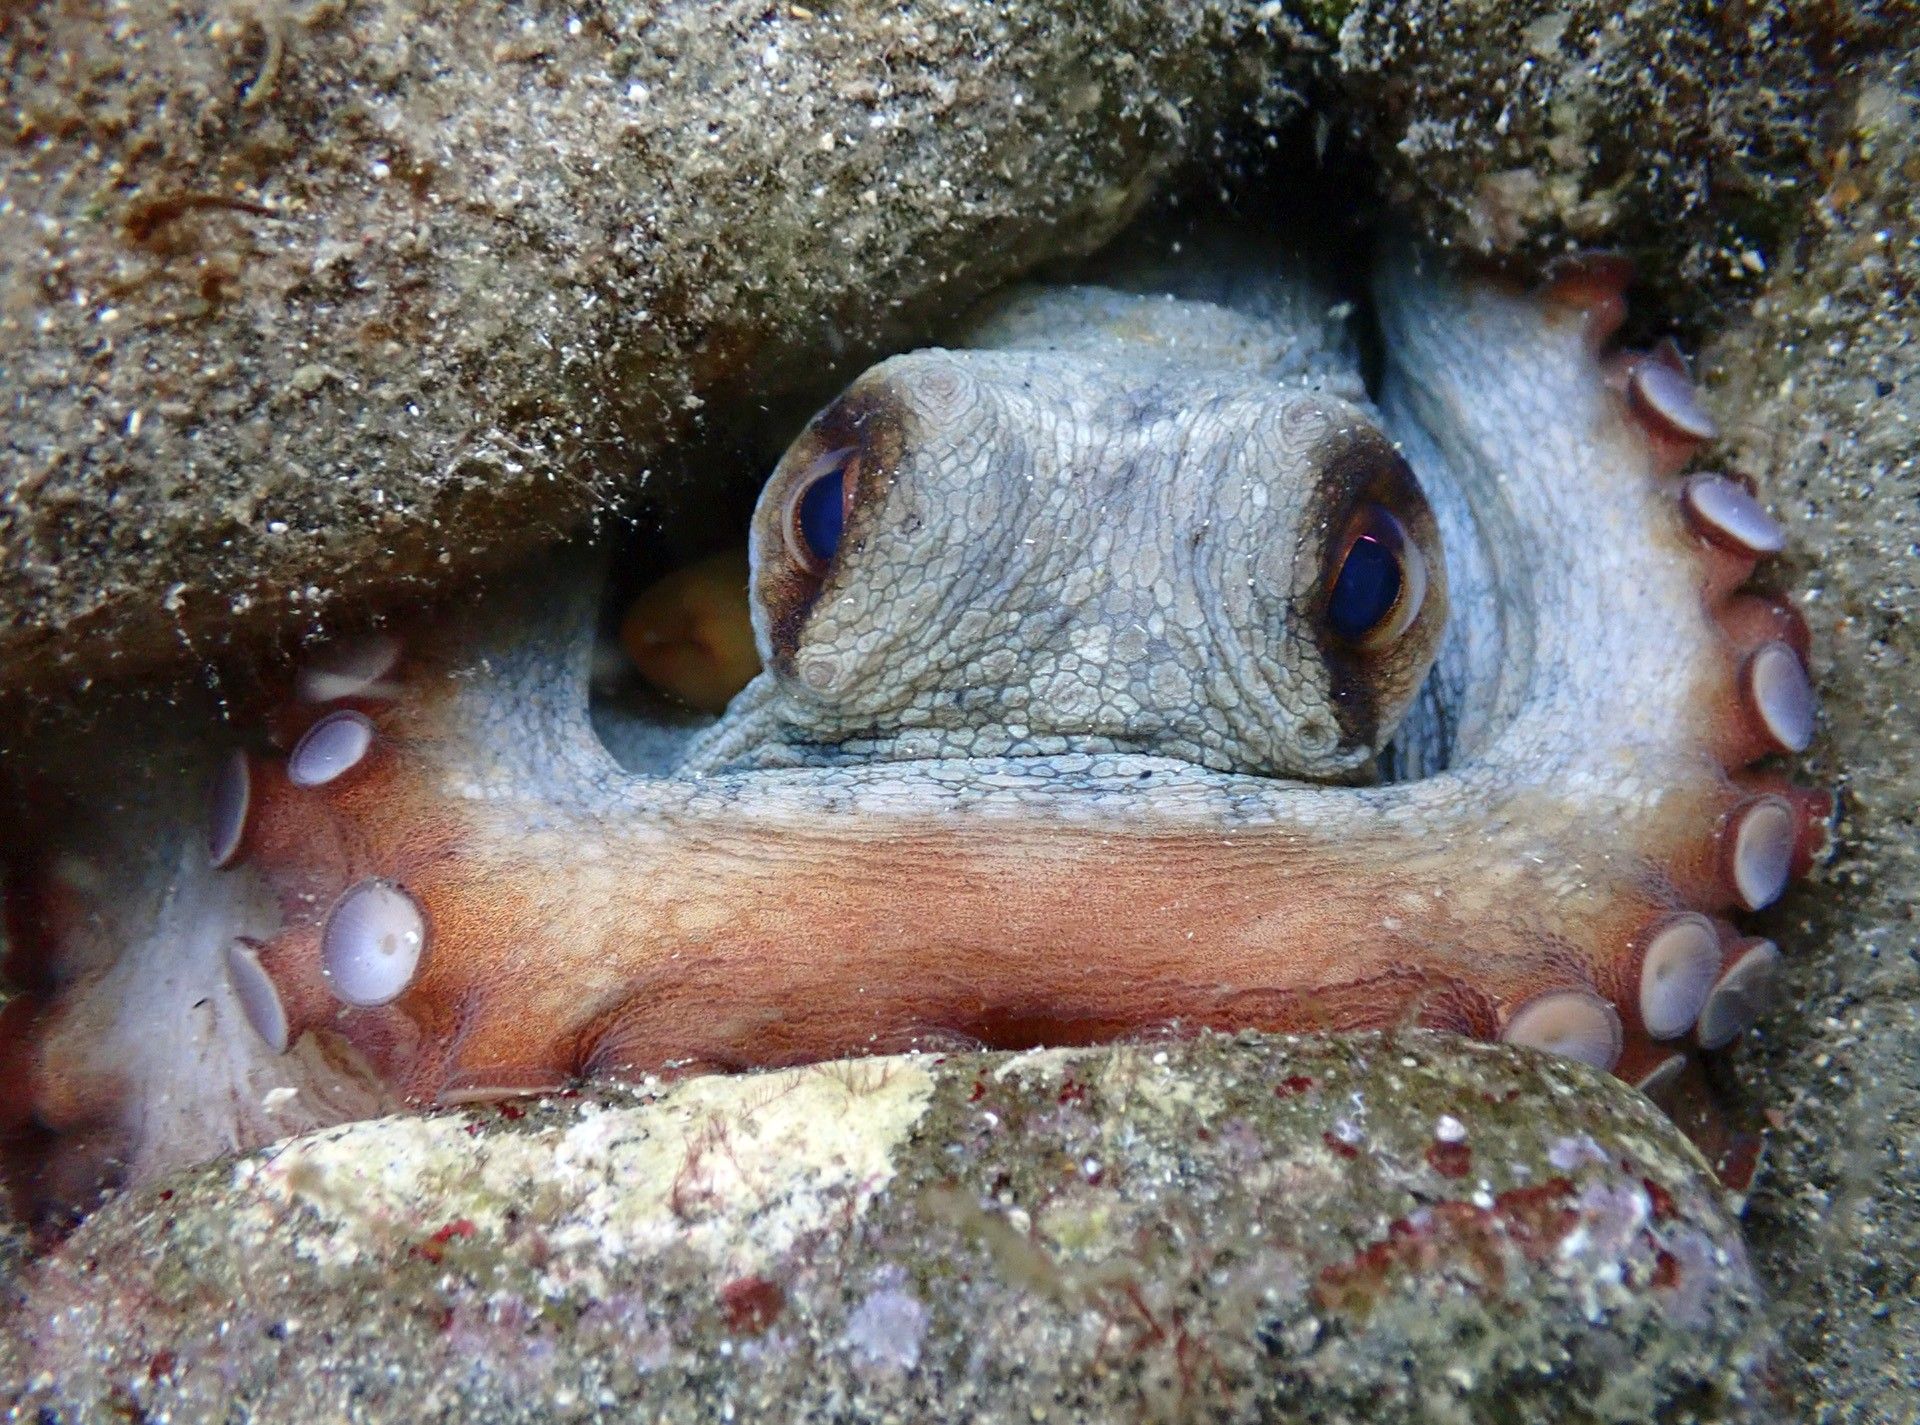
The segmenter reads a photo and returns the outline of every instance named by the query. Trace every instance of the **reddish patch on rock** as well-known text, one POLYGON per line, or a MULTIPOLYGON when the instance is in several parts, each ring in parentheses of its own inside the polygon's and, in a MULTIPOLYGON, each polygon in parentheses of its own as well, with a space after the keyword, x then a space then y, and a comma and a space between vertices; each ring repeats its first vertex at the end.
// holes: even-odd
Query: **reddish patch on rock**
POLYGON ((732 1280, 721 1287, 719 1297, 729 1328, 734 1334, 757 1335, 765 1331, 778 1317, 784 1309, 784 1293, 777 1283, 761 1276, 747 1276, 732 1280))
POLYGON ((1276 1097, 1282 1098, 1294 1096, 1305 1092, 1315 1087, 1315 1081, 1309 1076, 1295 1073, 1275 1084, 1273 1092, 1276 1097))
POLYGON ((1559 1176, 1543 1183, 1501 1193, 1488 1209, 1466 1202, 1443 1203, 1390 1224, 1386 1237, 1365 1248, 1348 1261, 1324 1267, 1313 1291, 1320 1308, 1364 1320, 1398 1278, 1439 1274, 1472 1280, 1484 1288, 1497 1290, 1505 1284, 1507 1260, 1516 1251, 1531 1263, 1546 1259, 1577 1223, 1578 1213, 1566 1205, 1575 1188, 1570 1180, 1559 1176))
POLYGON ((1088 1087, 1069 1077, 1063 1084, 1057 1095, 1057 1102, 1062 1105, 1072 1104, 1076 1105, 1085 1103, 1089 1096, 1088 1087))
POLYGON ((1725 1146, 1713 1156, 1713 1166, 1721 1182, 1734 1193, 1744 1193, 1750 1186, 1758 1168, 1763 1143, 1759 1134, 1736 1132, 1725 1146))
POLYGON ((1340 1139, 1330 1132, 1324 1132, 1322 1136, 1326 1146, 1338 1156, 1350 1160, 1358 1157, 1359 1151, 1357 1147, 1340 1139))
POLYGON ((1664 1221, 1675 1215, 1676 1207, 1672 1194, 1660 1184, 1651 1178, 1643 1177, 1641 1181, 1649 1197, 1651 1214, 1655 1221, 1664 1221))
POLYGON ((1443 1177, 1457 1179, 1466 1176, 1471 1166, 1472 1153, 1469 1145, 1463 1142, 1452 1142, 1436 1140, 1430 1144, 1426 1150, 1425 1157, 1430 1166, 1443 1177))
POLYGON ((1671 1289, 1677 1286, 1680 1278, 1680 1270, 1678 1260, 1669 1252, 1663 1249, 1657 1253, 1654 1272, 1651 1278, 1651 1285, 1658 1289, 1671 1289))
POLYGON ((477 1228, 470 1219, 462 1218, 445 1224, 424 1242, 416 1245, 412 1250, 413 1254, 430 1262, 437 1264, 445 1259, 447 1244, 455 1240, 468 1240, 476 1234, 477 1228))

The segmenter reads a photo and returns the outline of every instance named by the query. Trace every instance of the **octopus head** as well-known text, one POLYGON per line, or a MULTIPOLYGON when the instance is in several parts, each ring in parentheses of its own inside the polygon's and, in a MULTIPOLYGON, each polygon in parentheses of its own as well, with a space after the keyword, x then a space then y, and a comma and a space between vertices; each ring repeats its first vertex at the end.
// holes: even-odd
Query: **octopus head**
POLYGON ((933 349, 880 364, 817 417, 790 449, 763 491, 752 526, 754 618, 768 682, 758 744, 739 747, 734 764, 1124 752, 1165 755, 1216 770, 1330 782, 1365 781, 1432 664, 1446 617, 1446 574, 1435 521, 1413 473, 1366 409, 1314 386, 1122 349, 1063 358, 1057 351, 933 349))

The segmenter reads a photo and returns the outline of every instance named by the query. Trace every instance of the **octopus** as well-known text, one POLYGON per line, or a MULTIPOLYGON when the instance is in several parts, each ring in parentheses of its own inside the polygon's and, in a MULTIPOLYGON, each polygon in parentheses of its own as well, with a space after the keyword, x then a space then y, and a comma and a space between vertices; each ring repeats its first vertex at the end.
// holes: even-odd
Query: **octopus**
MULTIPOLYGON (((1676 347, 1618 348, 1628 273, 1605 257, 1570 262, 1531 290, 1389 241, 1370 281, 1377 362, 1321 258, 1241 238, 1105 266, 1100 283, 1014 290, 944 345, 872 367, 807 425, 766 482, 751 523, 749 597, 758 671, 715 719, 668 718, 597 695, 609 554, 587 543, 464 598, 310 648, 245 736, 149 708, 136 753, 90 760, 77 791, 23 793, 15 826, 33 828, 8 877, 12 1000, 0 1029, 0 1126, 15 1209, 38 1222, 68 1223, 108 1191, 295 1132, 384 1112, 559 1091, 580 1080, 741 1070, 884 1052, 1075 1044, 1173 1032, 1434 1028, 1579 1058, 1658 1096, 1755 1023, 1777 978, 1778 947, 1741 927, 1820 855, 1832 803, 1783 768, 1816 731, 1805 625, 1785 599, 1748 586, 1784 536, 1742 478, 1691 468, 1714 431, 1676 347)), ((708 637, 653 601, 633 642, 667 662, 708 637)))

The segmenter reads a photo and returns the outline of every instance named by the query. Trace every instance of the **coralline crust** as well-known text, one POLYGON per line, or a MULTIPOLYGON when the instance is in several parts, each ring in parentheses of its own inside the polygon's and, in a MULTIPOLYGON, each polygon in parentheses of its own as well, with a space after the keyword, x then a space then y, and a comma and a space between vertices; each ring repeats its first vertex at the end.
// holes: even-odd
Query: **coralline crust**
POLYGON ((1681 1407, 1698 1422, 1759 1419, 1768 1339, 1736 1226, 1695 1154, 1651 1104, 1579 1066, 1413 1033, 1342 1040, 1256 1037, 1003 1056, 908 1057, 683 1084, 626 1098, 568 1099, 340 1129, 115 1202, 31 1273, 5 1333, 24 1409, 303 1421, 350 1411, 361 1420, 814 1419, 1436 1421, 1640 1422, 1681 1407))

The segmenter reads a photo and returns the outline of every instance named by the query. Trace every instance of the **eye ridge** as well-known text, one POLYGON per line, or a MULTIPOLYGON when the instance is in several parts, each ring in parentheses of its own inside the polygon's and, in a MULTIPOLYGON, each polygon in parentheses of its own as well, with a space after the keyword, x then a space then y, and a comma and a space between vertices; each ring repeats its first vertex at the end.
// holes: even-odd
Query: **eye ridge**
POLYGON ((1349 521, 1340 560, 1328 587, 1324 612, 1328 625, 1340 639, 1362 648, 1376 648, 1396 640, 1417 618, 1426 590, 1425 560, 1399 520, 1384 506, 1370 502, 1360 507, 1349 521))

